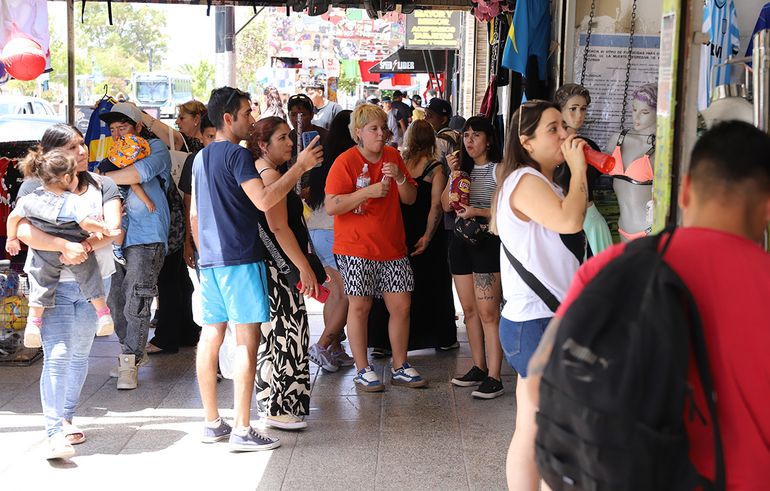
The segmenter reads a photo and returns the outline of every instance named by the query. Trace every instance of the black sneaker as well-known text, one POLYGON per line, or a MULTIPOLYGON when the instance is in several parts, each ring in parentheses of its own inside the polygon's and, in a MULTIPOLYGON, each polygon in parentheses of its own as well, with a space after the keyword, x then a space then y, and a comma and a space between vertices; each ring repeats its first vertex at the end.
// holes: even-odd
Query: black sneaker
POLYGON ((457 386, 464 387, 479 386, 487 377, 488 371, 482 370, 474 365, 466 374, 461 377, 452 379, 451 383, 457 386))
POLYGON ((487 399, 492 399, 501 396, 504 392, 502 382, 491 377, 486 377, 477 390, 473 391, 472 396, 476 398, 487 399))

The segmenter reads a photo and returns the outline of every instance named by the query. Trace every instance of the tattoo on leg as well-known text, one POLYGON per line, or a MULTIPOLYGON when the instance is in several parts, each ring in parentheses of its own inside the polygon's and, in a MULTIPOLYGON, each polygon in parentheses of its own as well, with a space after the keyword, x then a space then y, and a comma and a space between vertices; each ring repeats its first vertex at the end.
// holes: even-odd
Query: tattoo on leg
POLYGON ((474 285, 477 289, 485 292, 491 289, 495 282, 495 277, 493 273, 473 273, 474 285))

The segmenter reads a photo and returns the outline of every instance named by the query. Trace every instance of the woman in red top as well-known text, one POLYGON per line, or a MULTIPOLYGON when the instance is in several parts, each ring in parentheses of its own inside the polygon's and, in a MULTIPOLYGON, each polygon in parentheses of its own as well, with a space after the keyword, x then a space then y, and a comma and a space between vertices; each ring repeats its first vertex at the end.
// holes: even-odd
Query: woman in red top
POLYGON ((351 113, 350 133, 357 145, 340 155, 333 164, 326 181, 325 207, 328 214, 334 216, 334 252, 350 304, 347 321, 350 343, 358 372, 354 380, 357 389, 369 392, 384 390, 384 386, 367 359, 367 322, 374 295, 382 296, 390 314, 388 330, 393 353, 391 373, 391 384, 412 387, 424 387, 428 381, 407 363, 411 293, 414 287, 413 275, 408 259, 400 203, 413 204, 416 198, 416 183, 410 176, 397 150, 385 145, 388 136, 387 117, 382 109, 372 104, 362 104, 351 113))

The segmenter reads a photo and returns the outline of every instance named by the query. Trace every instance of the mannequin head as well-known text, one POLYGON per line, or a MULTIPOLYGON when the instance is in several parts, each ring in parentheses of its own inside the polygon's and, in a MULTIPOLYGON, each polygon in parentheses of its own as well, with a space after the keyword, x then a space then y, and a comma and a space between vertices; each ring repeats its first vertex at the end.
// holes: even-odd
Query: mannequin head
POLYGON ((638 88, 632 95, 632 102, 633 130, 637 132, 649 134, 655 133, 656 128, 657 110, 657 84, 647 84, 638 88))
POLYGON ((563 119, 569 133, 576 133, 584 124, 588 106, 590 105, 591 99, 589 91, 583 86, 576 84, 565 84, 557 90, 553 100, 561 109, 563 119))

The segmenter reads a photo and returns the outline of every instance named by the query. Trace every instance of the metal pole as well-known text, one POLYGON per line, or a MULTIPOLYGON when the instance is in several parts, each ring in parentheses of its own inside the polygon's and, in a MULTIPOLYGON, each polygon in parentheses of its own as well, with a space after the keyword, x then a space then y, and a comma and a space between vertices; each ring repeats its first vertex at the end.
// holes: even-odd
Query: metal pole
POLYGON ((75 97, 76 81, 75 72, 75 45, 74 22, 74 0, 67 0, 67 84, 68 88, 67 103, 67 122, 73 126, 75 123, 75 97))
POLYGON ((770 131, 770 91, 768 87, 770 80, 770 30, 761 30, 753 38, 754 45, 753 54, 753 75, 752 75, 753 87, 754 124, 760 129, 766 132, 770 131))
POLYGON ((215 9, 215 78, 217 87, 228 86, 234 87, 236 85, 234 39, 235 39, 234 18, 234 6, 216 6, 215 9))

